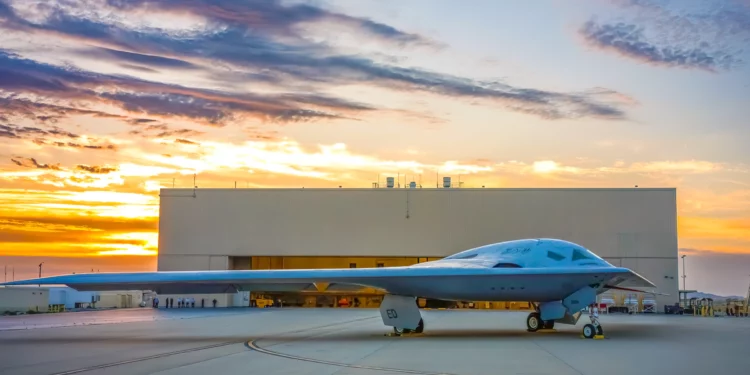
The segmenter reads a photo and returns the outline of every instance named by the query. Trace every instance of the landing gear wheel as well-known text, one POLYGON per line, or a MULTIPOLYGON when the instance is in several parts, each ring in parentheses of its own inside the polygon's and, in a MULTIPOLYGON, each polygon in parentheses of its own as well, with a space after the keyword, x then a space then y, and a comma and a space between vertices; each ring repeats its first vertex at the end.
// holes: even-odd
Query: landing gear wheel
POLYGON ((588 339, 592 339, 596 334, 597 329, 594 325, 590 324, 585 324, 582 331, 584 337, 588 339))
POLYGON ((544 321, 542 328, 545 329, 553 329, 554 327, 555 321, 553 320, 547 320, 549 321, 544 321))
POLYGON ((416 329, 414 329, 414 333, 423 333, 424 329, 424 324, 423 319, 420 319, 420 320, 416 329))
POLYGON ((599 326, 596 326, 596 334, 600 336, 604 335, 603 334, 603 329, 601 325, 597 325, 599 326))
POLYGON ((420 319, 418 325, 415 329, 401 328, 393 327, 394 332, 396 336, 400 336, 404 334, 415 333, 422 333, 424 330, 424 324, 423 319, 420 319))
POLYGON ((527 318, 527 330, 530 332, 535 332, 542 327, 542 322, 540 318, 540 314, 535 312, 534 313, 530 313, 527 318))

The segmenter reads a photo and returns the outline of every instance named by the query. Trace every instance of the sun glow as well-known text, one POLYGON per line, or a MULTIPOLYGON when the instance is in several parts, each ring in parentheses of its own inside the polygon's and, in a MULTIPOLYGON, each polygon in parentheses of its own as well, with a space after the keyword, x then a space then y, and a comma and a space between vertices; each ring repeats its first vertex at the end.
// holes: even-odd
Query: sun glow
POLYGON ((557 168, 557 163, 553 161, 548 160, 546 161, 538 161, 534 162, 533 166, 534 172, 539 173, 549 173, 555 171, 557 168))

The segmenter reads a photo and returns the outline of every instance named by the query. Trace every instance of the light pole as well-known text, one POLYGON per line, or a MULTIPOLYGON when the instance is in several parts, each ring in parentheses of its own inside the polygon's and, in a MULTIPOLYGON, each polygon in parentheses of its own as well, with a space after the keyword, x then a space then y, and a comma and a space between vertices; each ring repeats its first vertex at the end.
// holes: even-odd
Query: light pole
MULTIPOLYGON (((42 261, 39 265, 39 279, 41 279, 42 273, 42 265, 45 263, 43 262, 42 261)), ((39 284, 38 286, 40 287, 41 285, 39 284)))
POLYGON ((686 255, 684 253, 681 257, 683 261, 683 277, 682 275, 683 281, 683 290, 687 290, 686 287, 686 276, 685 259, 686 255))

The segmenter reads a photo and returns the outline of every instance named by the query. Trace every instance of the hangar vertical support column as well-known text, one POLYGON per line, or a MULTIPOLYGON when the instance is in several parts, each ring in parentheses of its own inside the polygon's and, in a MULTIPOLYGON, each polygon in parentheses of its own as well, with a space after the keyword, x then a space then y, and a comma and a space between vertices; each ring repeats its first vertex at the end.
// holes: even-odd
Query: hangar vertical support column
POLYGON ((380 312, 383 323, 387 326, 392 326, 397 334, 406 333, 419 333, 423 332, 424 324, 420 311, 417 304, 416 297, 398 295, 386 294, 380 306, 380 312))

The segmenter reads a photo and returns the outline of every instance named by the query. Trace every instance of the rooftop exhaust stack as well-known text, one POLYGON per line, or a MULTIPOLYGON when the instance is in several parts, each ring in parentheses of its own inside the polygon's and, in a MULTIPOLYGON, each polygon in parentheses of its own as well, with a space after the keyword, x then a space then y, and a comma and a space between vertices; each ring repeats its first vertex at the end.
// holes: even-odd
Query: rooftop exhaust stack
POLYGON ((450 188, 451 186, 451 177, 443 177, 443 187, 446 188, 450 188))
POLYGON ((393 188, 394 186, 394 178, 392 177, 387 177, 387 188, 393 188))

